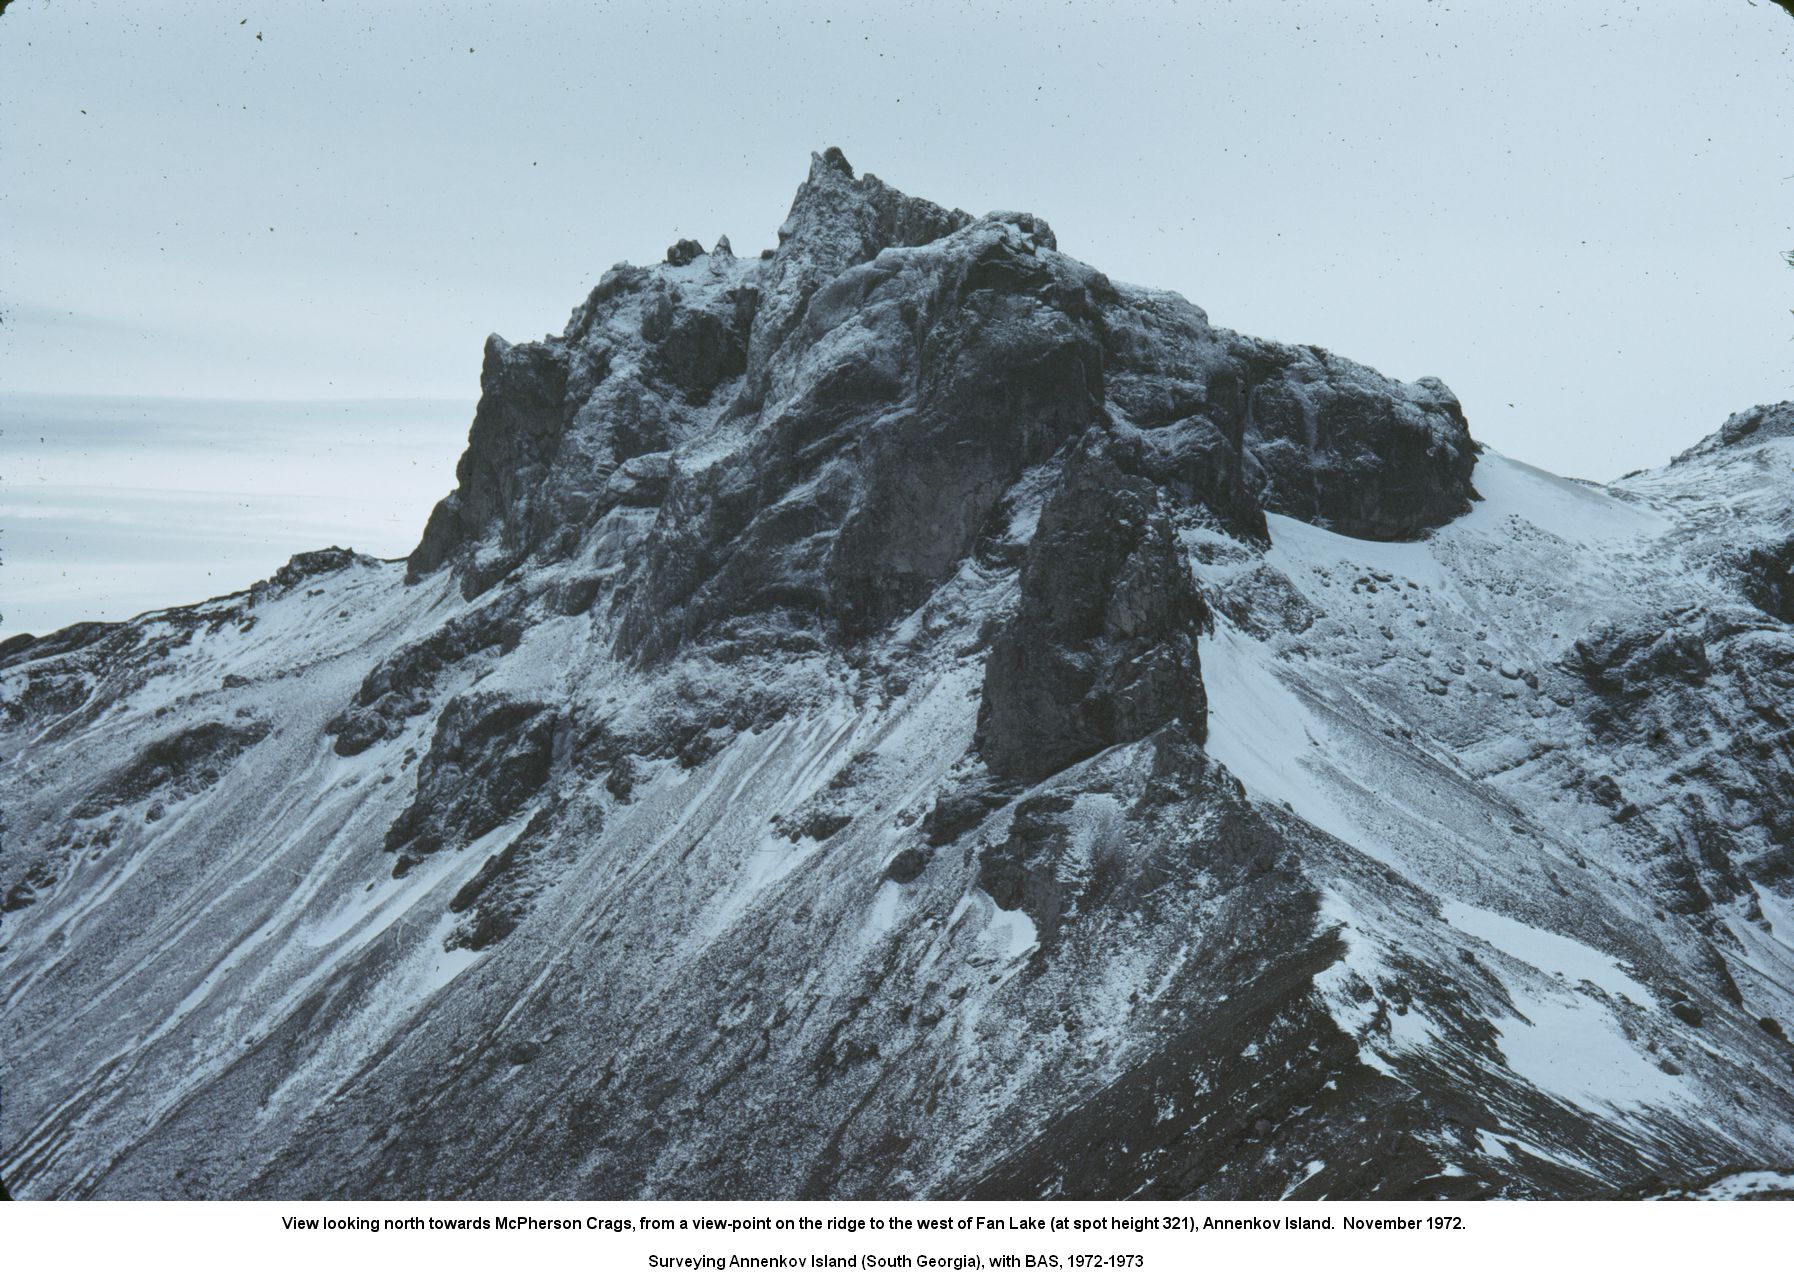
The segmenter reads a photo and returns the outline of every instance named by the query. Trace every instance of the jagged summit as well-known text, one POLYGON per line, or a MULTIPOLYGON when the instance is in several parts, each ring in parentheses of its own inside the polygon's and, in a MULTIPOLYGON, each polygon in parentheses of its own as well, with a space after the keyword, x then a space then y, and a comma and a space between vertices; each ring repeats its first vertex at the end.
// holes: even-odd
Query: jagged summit
POLYGON ((676 242, 660 264, 609 269, 554 339, 486 343, 480 401, 452 491, 403 567, 335 549, 304 555, 247 593, 0 647, 0 985, 9 1021, 0 1176, 17 1196, 1433 1198, 1606 1196, 1794 1160, 1794 444, 1781 406, 1745 413, 1673 465, 1605 486, 1561 480, 1477 447, 1449 390, 1218 328, 1182 297, 1116 282, 1066 254, 1034 215, 971 216, 901 194, 830 151, 818 155, 768 256, 676 242))
POLYGON ((658 508, 620 634, 627 653, 654 657, 696 636, 744 629, 858 640, 912 609, 973 550, 1006 493, 1027 471, 1073 445, 1105 447, 1111 462, 1163 492, 1168 508, 1262 540, 1267 510, 1371 539, 1412 539, 1469 508, 1475 450, 1456 400, 1436 379, 1404 385, 1320 350, 1290 348, 1212 328, 1201 310, 1172 295, 1124 287, 1060 252, 1049 226, 1035 215, 1000 211, 977 219, 895 191, 832 149, 814 157, 769 258, 744 262, 682 243, 656 268, 613 267, 572 317, 562 337, 520 347, 489 341, 480 404, 454 492, 438 509, 410 563, 413 580, 449 565, 471 597, 525 562, 588 557, 592 537, 617 508, 658 508))

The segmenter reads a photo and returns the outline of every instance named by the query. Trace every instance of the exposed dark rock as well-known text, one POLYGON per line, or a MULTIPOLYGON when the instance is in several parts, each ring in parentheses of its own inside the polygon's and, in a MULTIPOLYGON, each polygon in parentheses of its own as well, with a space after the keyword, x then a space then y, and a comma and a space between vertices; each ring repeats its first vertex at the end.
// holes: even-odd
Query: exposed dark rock
POLYGON ((1598 802, 1609 807, 1618 807, 1623 799, 1623 793, 1615 780, 1610 775, 1600 775, 1589 784, 1590 795, 1598 802))
POLYGON ((1668 908, 1708 924, 1715 904, 1749 895, 1752 884, 1773 885, 1794 876, 1794 768, 1794 724, 1784 707, 1794 689, 1794 636, 1786 626, 1748 607, 1686 607, 1647 620, 1605 625, 1574 643, 1564 665, 1600 696, 1600 705, 1588 718, 1595 735, 1608 745, 1646 747, 1673 776, 1668 782, 1623 792, 1610 777, 1596 778, 1586 790, 1623 822, 1646 820, 1660 837, 1650 869, 1668 908), (1683 786, 1724 793, 1721 799, 1676 793, 1683 786), (1756 811, 1741 821, 1732 810, 1736 804, 1756 811))
POLYGON ((1672 463, 1679 464, 1728 448, 1748 446, 1777 438, 1794 436, 1794 401, 1760 405, 1735 413, 1727 419, 1720 429, 1676 458, 1672 463))
POLYGON ((1045 508, 1022 574, 1020 607, 993 645, 987 667, 977 746, 994 772, 1033 781, 1114 744, 1132 741, 1175 719, 1196 739, 1204 736, 1206 706, 1196 642, 1208 615, 1153 485, 1121 473, 1094 436, 1074 456, 1045 508))
POLYGON ((799 188, 787 218, 778 231, 780 247, 771 258, 761 286, 769 301, 750 345, 750 383, 762 384, 765 367, 805 310, 819 287, 850 267, 871 259, 885 248, 923 245, 940 239, 973 220, 965 211, 948 211, 928 201, 905 195, 868 174, 856 180, 852 166, 837 147, 812 156, 808 177, 799 188))
POLYGON ((1752 549, 1745 555, 1740 564, 1744 592, 1750 601, 1767 614, 1785 623, 1794 624, 1794 538, 1781 543, 1752 549))
MULTIPOLYGON (((498 853, 491 856, 449 902, 449 912, 466 917, 445 938, 445 949, 485 950, 510 935, 534 905, 535 898, 558 879, 559 870, 571 860, 571 844, 554 836, 555 820, 562 808, 554 803, 534 814, 525 828, 498 853)), ((594 837, 602 831, 602 817, 592 810, 583 829, 594 837)))
POLYGON ((605 788, 618 802, 626 802, 631 799, 637 779, 635 760, 627 756, 620 756, 605 777, 605 788))
POLYGON ((586 575, 566 581, 559 589, 555 598, 556 609, 563 615, 578 615, 590 610, 606 586, 606 577, 599 575, 586 575))
POLYGON ((334 750, 341 756, 355 755, 400 732, 407 721, 430 708, 429 696, 442 672, 489 649, 503 653, 515 648, 524 632, 519 599, 512 596, 450 621, 426 637, 404 647, 378 664, 364 679, 351 705, 325 724, 325 734, 335 737, 334 750))
POLYGON ((865 474, 870 490, 843 523, 827 574, 841 625, 849 636, 867 634, 914 607, 966 555, 998 500, 1028 466, 1043 460, 1102 416, 1102 359, 1086 277, 1043 255, 1044 246, 1025 229, 982 221, 983 237, 967 231, 968 254, 946 258, 949 307, 942 310, 917 351, 919 384, 913 413, 887 428, 865 474))
POLYGON ((606 483, 605 494, 607 501, 614 506, 633 508, 656 508, 662 503, 676 470, 674 460, 666 453, 655 453, 631 457, 618 467, 606 483))
POLYGON ((898 852, 887 865, 885 874, 888 879, 900 885, 908 884, 918 879, 930 861, 930 855, 915 847, 911 847, 898 852))
POLYGON ((28 659, 37 662, 84 649, 125 633, 127 625, 114 623, 86 622, 74 624, 42 637, 20 634, 0 644, 0 668, 28 659))
POLYGON ((1670 1012, 1679 1020, 1692 1027, 1701 1027, 1704 1022, 1704 1014, 1700 1008, 1693 1004, 1686 1001, 1675 1001, 1670 1006, 1670 1012))
POLYGON ((1392 382, 1362 366, 1315 348, 1297 350, 1244 340, 1239 347, 1248 388, 1244 432, 1248 488, 1256 487, 1264 508, 1360 538, 1387 540, 1412 538, 1467 511, 1474 496, 1471 480, 1477 452, 1457 399, 1438 379, 1424 378, 1410 384, 1392 382))
POLYGON ((1678 626, 1672 617, 1661 627, 1627 628, 1608 626, 1575 643, 1569 665, 1595 689, 1605 694, 1638 696, 1652 692, 1668 679, 1697 684, 1708 673, 1707 632, 1699 625, 1678 626))
POLYGON ((48 863, 40 861, 31 864, 26 870, 5 892, 0 901, 0 913, 17 911, 36 902, 40 895, 56 883, 56 874, 48 863))
POLYGON ((1225 616, 1238 627, 1261 640, 1279 632, 1300 633, 1311 629, 1318 616, 1316 609, 1283 573, 1272 567, 1261 564, 1241 573, 1209 599, 1214 609, 1225 616))
POLYGON ((852 815, 841 810, 823 807, 809 810, 806 814, 787 826, 788 833, 794 840, 800 838, 821 841, 828 839, 851 823, 852 815))
POLYGON ((15 722, 40 721, 74 712, 90 699, 94 681, 82 669, 57 667, 53 661, 47 666, 33 668, 21 693, 0 706, 6 717, 15 722))
POLYGON ((1200 308, 1172 294, 1130 289, 1122 294, 1100 276, 1095 292, 1102 306, 1106 390, 1122 439, 1132 441, 1130 470, 1150 478, 1183 500, 1207 511, 1227 530, 1261 542, 1266 537, 1263 508, 1247 485, 1243 466, 1246 411, 1246 371, 1200 308))
POLYGON ((659 339, 657 351, 662 377, 683 392, 687 402, 697 405, 706 404, 718 387, 742 374, 745 369, 746 349, 742 331, 734 314, 719 314, 703 309, 686 308, 675 311, 663 336, 659 339))
POLYGON ((119 806, 154 795, 166 800, 191 796, 217 783, 233 760, 267 736, 271 729, 266 722, 252 720, 245 723, 207 722, 181 731, 147 745, 127 767, 94 788, 91 794, 70 812, 76 818, 95 818, 119 806))
POLYGON ((1173 295, 1127 288, 1104 306, 1110 402, 1139 434, 1141 472, 1212 514, 1226 530, 1259 540, 1265 538, 1264 510, 1278 512, 1365 539, 1407 539, 1442 524, 1469 508, 1476 451, 1457 400, 1439 381, 1427 378, 1406 385, 1323 350, 1282 346, 1211 328, 1203 310, 1173 295))
MULTIPOLYGON (((1130 1072, 1091 1091, 1012 1150, 969 1189, 975 1198, 1258 1198, 1284 1193, 1287 1183, 1271 1184, 1260 1172, 1273 1171, 1280 1155, 1268 1139, 1306 1143, 1327 1179, 1300 1196, 1415 1197, 1429 1192, 1423 1181, 1437 1180, 1440 1164, 1428 1127, 1446 1122, 1446 1110, 1405 1106, 1398 1084, 1361 1063, 1359 1044, 1313 1003, 1312 978, 1342 953, 1336 935, 1314 936, 1298 900, 1255 889, 1228 907, 1251 915, 1268 957, 1242 993, 1197 1007, 1189 1024, 1130 1072)), ((1474 1178, 1454 1182, 1471 1197, 1480 1190, 1474 1178)))
POLYGON ((1002 910, 1023 909, 1035 922, 1044 942, 1052 940, 1066 907, 1066 891, 1073 882, 1064 877, 1063 866, 1069 828, 1062 816, 1073 809, 1074 798, 1056 792, 1028 798, 1017 805, 1007 839, 980 854, 978 883, 1002 910))
POLYGON ((528 547, 528 530, 537 494, 565 430, 568 363, 565 347, 555 342, 512 345, 494 334, 486 342, 481 379, 481 401, 470 430, 468 446, 457 467, 457 488, 433 510, 422 539, 408 561, 408 575, 415 580, 437 569, 462 547, 477 542, 491 529, 496 530, 498 557, 469 573, 464 591, 475 596, 520 559, 528 547))
MULTIPOLYGON (((817 290, 768 368, 780 393, 766 402, 756 439, 729 461, 706 472, 675 476, 646 547, 647 574, 625 617, 621 644, 631 653, 656 659, 698 636, 766 653, 768 634, 864 637, 920 603, 971 550, 992 511, 1019 476, 1102 415, 1101 356, 1085 270, 1046 252, 1028 227, 986 219, 924 253, 881 256, 817 290)), ((775 320, 763 305, 753 331, 775 320)))
POLYGON ((349 549, 334 546, 296 554, 266 581, 266 586, 274 592, 283 593, 303 582, 341 571, 355 565, 376 565, 377 561, 349 549))
POLYGON ((923 830, 929 845, 937 847, 953 842, 984 820, 991 812, 1007 803, 1012 794, 998 788, 976 782, 954 787, 939 796, 923 819, 923 830))
POLYGON ((516 815, 547 781, 553 761, 557 714, 543 703, 516 701, 494 694, 475 692, 450 701, 439 719, 429 752, 419 762, 415 799, 387 831, 385 848, 399 855, 394 874, 404 874, 419 857, 475 840, 516 815))
POLYGON ((1030 213, 996 212, 978 220, 896 192, 831 150, 815 157, 769 261, 755 266, 681 240, 659 272, 620 266, 607 273, 558 338, 530 346, 489 341, 481 397, 456 491, 438 507, 409 567, 414 580, 455 559, 466 595, 478 593, 534 553, 553 560, 577 554, 593 534, 640 536, 641 577, 619 593, 621 653, 652 662, 696 641, 728 658, 787 654, 835 640, 860 641, 917 607, 972 550, 1021 474, 1097 423, 1110 429, 1116 466, 1163 489, 1168 502, 1229 532, 1263 542, 1265 507, 1373 539, 1415 536, 1468 508, 1474 451, 1455 399, 1435 380, 1403 385, 1320 351, 1285 348, 1212 329, 1199 308, 1162 294, 1126 288, 1059 253, 1051 227, 1030 213), (744 441, 709 465, 678 472, 668 453, 691 431, 736 421, 744 441), (602 524, 615 508, 657 508, 651 527, 602 524))

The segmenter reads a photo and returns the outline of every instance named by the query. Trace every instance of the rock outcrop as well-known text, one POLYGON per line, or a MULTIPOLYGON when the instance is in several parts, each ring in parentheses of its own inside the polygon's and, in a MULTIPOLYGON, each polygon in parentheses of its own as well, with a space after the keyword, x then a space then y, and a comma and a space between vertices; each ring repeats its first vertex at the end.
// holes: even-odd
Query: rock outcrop
POLYGON ((1032 214, 999 212, 975 219, 899 193, 831 151, 815 158, 769 260, 747 262, 675 248, 660 270, 612 269, 558 338, 523 347, 488 341, 482 398, 454 493, 440 505, 409 565, 414 580, 452 563, 472 596, 534 553, 544 561, 575 557, 599 535, 638 536, 646 570, 618 598, 622 653, 657 660, 693 641, 740 654, 868 637, 915 608, 958 567, 1020 476, 1098 426, 1113 434, 1133 473, 1159 486, 1174 503, 1224 528, 1262 539, 1267 509, 1368 539, 1413 538, 1468 508, 1475 449, 1455 398, 1435 379, 1404 386, 1323 351, 1287 348, 1212 328, 1199 308, 1164 294, 1123 287, 1059 252, 1051 228, 1032 214), (672 458, 682 442, 707 429, 729 439, 698 466, 672 458), (655 512, 651 525, 623 530, 612 515, 625 507, 655 512))
POLYGON ((1761 404, 1731 415, 1718 430, 1676 458, 1673 463, 1679 464, 1723 449, 1756 444, 1777 439, 1794 437, 1794 401, 1771 404, 1761 404))
POLYGON ((1134 741, 1175 720, 1198 742, 1204 737, 1206 705, 1197 650, 1198 637, 1208 617, 1157 489, 1147 480, 1126 475, 1109 459, 1097 434, 1067 462, 1063 476, 1043 509, 1020 579, 1020 605, 993 643, 986 667, 977 746, 994 772, 1031 783, 1110 746, 1134 741))

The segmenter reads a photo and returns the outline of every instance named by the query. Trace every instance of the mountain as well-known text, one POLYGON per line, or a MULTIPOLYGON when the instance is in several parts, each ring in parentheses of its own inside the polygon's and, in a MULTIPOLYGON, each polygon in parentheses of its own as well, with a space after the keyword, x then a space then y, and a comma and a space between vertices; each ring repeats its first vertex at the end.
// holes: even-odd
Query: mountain
POLYGON ((1432 1198, 1589 1196, 1788 1169, 1794 1140, 1794 403, 1746 411, 1670 465, 1604 486, 1558 478, 1479 447, 1444 384, 1397 382, 1331 353, 1236 335, 1178 296, 1119 283, 1063 254, 1040 217, 950 211, 856 173, 834 149, 815 158, 773 249, 748 259, 681 240, 661 265, 610 269, 555 338, 486 344, 481 399, 456 479, 407 562, 308 552, 248 593, 0 646, 4 1180, 17 1197, 711 1197, 1432 1198))

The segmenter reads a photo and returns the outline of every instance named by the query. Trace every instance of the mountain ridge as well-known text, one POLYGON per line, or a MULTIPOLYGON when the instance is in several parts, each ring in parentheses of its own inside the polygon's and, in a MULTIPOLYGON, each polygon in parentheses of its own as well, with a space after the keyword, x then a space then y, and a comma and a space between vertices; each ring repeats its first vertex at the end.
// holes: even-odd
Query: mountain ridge
POLYGON ((15 1196, 1555 1197, 1592 1195, 1793 1158, 1794 809, 1791 450, 1780 406, 1743 413, 1669 466, 1601 487, 1554 478, 1481 448, 1442 382, 1397 383, 1335 354, 1236 335, 1175 295, 1119 283, 1064 254, 1040 217, 950 211, 860 175, 834 150, 816 156, 771 253, 747 260, 681 240, 661 265, 608 270, 557 338, 485 345, 482 394, 456 480, 403 565, 322 549, 246 593, 0 648, 0 783, 6 790, 0 982, 15 1029, 0 1170, 15 1196))

